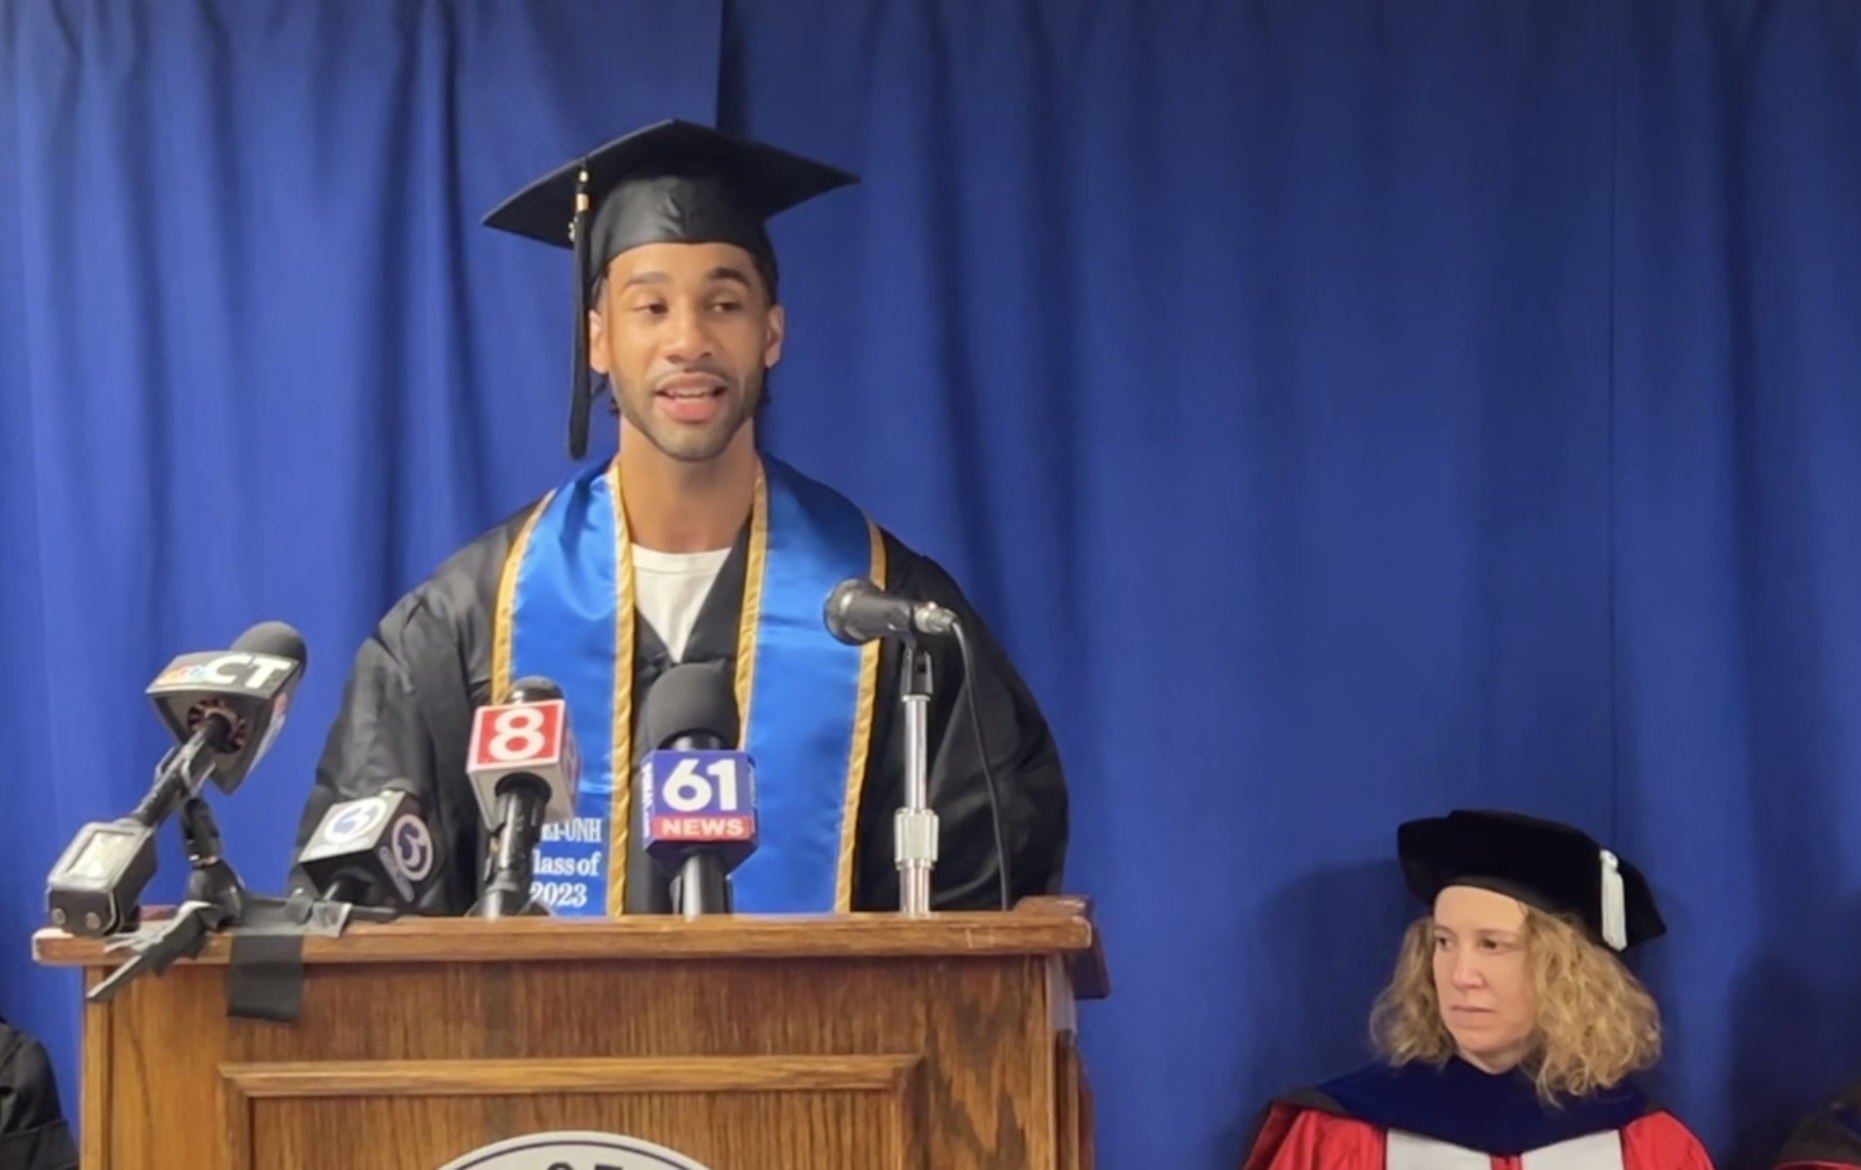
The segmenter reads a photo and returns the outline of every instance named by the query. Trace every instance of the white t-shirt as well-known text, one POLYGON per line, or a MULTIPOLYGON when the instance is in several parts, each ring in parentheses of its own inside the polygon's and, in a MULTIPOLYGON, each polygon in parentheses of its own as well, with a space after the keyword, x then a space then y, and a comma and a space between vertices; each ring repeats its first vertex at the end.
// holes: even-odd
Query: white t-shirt
POLYGON ((680 662, 697 618, 719 571, 729 556, 730 549, 688 554, 673 554, 647 549, 635 544, 631 550, 637 611, 664 641, 673 662, 680 662))

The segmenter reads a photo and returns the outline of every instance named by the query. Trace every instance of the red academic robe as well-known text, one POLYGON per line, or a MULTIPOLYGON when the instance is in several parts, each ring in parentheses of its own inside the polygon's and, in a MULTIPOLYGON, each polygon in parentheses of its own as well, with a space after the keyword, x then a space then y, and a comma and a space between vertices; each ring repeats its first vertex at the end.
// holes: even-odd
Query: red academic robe
POLYGON ((1826 1103, 1799 1121, 1772 1163, 1774 1170, 1861 1170, 1861 1080, 1845 1087, 1826 1103))
POLYGON ((1455 1059, 1442 1069, 1413 1064, 1399 1069, 1378 1065, 1272 1102, 1261 1117, 1240 1170, 1711 1170, 1710 1160, 1695 1136, 1675 1116, 1653 1105, 1630 1085, 1552 1109, 1540 1104, 1528 1079, 1516 1073, 1496 1077, 1455 1059))

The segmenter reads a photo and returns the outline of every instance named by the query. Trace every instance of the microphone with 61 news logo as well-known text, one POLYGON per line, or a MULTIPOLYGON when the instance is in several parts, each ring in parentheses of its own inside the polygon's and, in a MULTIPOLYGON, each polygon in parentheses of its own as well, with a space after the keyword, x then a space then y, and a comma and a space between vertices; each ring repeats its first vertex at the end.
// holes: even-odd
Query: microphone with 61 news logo
POLYGON ((750 757, 744 752, 721 749, 667 748, 647 753, 639 771, 645 851, 673 877, 671 892, 674 905, 686 917, 731 912, 730 875, 756 848, 755 773, 750 757))
POLYGON ((755 851, 757 838, 755 771, 750 755, 726 747, 735 737, 734 697, 705 671, 682 666, 668 672, 650 694, 642 722, 658 734, 650 734, 636 771, 644 849, 673 879, 670 892, 673 904, 685 917, 731 912, 730 874, 755 851))

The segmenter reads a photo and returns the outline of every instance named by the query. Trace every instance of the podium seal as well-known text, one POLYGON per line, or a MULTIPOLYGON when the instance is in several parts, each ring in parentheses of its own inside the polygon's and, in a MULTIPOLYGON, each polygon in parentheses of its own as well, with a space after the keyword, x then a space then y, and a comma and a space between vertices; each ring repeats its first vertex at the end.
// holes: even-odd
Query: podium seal
POLYGON ((698 1162, 667 1147, 623 1135, 565 1131, 535 1134, 509 1139, 469 1152, 439 1168, 443 1170, 711 1170, 698 1162))

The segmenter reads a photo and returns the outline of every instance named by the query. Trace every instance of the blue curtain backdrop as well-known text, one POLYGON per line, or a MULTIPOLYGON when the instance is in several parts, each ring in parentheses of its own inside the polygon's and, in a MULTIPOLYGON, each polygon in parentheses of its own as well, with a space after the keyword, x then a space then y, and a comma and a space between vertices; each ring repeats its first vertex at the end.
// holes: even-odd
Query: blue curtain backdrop
POLYGON ((1861 1064, 1861 620, 1861 4, 1653 0, 1600 4, 912 0, 700 2, 0 0, 0 653, 13 669, 0 729, 16 749, 0 845, 0 1010, 45 1035, 76 1098, 76 984, 28 961, 44 872, 78 823, 126 810, 165 744, 139 690, 172 653, 220 646, 257 619, 293 621, 313 648, 302 700, 274 754, 221 811, 234 860, 256 884, 275 882, 350 654, 378 614, 445 554, 560 473, 568 331, 566 259, 475 226, 496 199, 586 145, 667 114, 715 121, 858 169, 867 181, 777 222, 792 331, 769 435, 776 450, 845 489, 963 579, 1045 702, 1073 778, 1077 825, 1069 886, 1095 896, 1112 955, 1115 998, 1084 1013, 1105 1167, 1229 1167, 1264 1096, 1364 1059, 1363 1018, 1409 907, 1389 858, 1395 821, 1460 805, 1505 805, 1581 822, 1651 871, 1674 932, 1637 961, 1666 1008, 1669 1058, 1652 1084, 1729 1166, 1762 1167, 1789 1121, 1861 1064))

